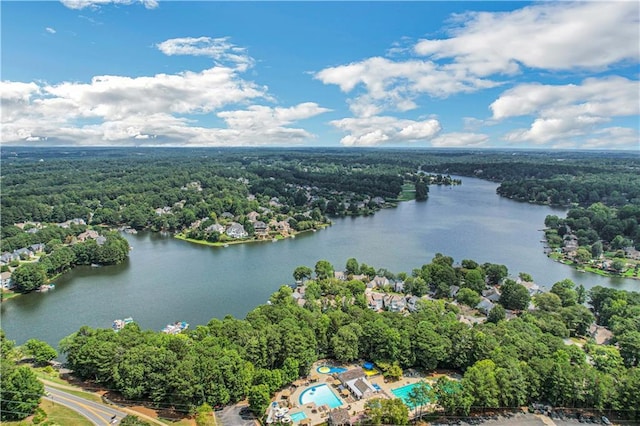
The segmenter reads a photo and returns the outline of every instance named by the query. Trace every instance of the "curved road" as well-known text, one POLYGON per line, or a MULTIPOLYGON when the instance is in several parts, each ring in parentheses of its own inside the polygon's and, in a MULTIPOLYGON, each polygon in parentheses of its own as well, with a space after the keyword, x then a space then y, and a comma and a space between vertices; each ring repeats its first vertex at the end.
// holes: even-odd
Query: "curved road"
POLYGON ((53 387, 45 385, 46 396, 44 398, 67 407, 77 412, 90 420, 95 425, 104 426, 116 424, 128 414, 124 412, 113 408, 106 405, 88 400, 63 391, 53 387))

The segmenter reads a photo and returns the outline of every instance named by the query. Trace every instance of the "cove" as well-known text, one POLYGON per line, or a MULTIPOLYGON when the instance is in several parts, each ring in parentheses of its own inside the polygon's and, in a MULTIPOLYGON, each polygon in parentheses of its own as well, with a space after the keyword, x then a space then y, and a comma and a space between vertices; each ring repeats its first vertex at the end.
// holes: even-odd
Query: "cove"
POLYGON ((542 244, 544 220, 547 214, 565 215, 566 210, 522 203, 499 197, 496 193, 497 184, 472 178, 463 178, 463 184, 455 187, 431 186, 427 202, 402 202, 397 208, 380 210, 374 216, 334 219, 332 226, 318 232, 301 234, 294 239, 220 247, 201 246, 156 233, 145 232, 126 236, 133 248, 126 264, 98 268, 80 267, 56 279, 56 289, 47 293, 32 293, 1 303, 2 326, 8 338, 20 345, 30 338, 36 338, 57 346, 60 339, 84 326, 109 328, 113 320, 131 316, 144 329, 160 330, 168 323, 187 321, 193 327, 227 315, 242 318, 257 305, 264 303, 280 285, 291 283, 293 270, 300 265, 314 266, 317 260, 327 259, 338 269, 343 269, 348 258, 355 257, 359 262, 396 272, 408 272, 428 262, 439 252, 453 257, 457 264, 463 259, 504 264, 514 276, 521 272, 530 273, 538 284, 550 288, 553 283, 568 278, 588 288, 598 285, 638 291, 638 281, 582 273, 546 258, 542 244))

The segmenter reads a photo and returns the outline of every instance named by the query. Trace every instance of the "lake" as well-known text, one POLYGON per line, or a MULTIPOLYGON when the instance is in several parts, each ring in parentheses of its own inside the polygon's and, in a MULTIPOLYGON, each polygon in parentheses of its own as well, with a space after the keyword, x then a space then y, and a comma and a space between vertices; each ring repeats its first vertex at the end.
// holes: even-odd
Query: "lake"
POLYGON ((439 252, 453 257, 457 264, 464 259, 508 265, 510 274, 516 276, 520 272, 530 273, 538 284, 550 288, 553 283, 568 278, 588 288, 599 285, 637 291, 640 287, 639 281, 581 273, 547 258, 543 251, 544 218, 549 214, 564 216, 566 210, 515 202, 498 196, 495 191, 497 184, 471 178, 463 178, 463 185, 454 187, 431 187, 428 202, 403 202, 396 208, 383 210, 369 217, 335 219, 332 226, 317 232, 298 235, 295 239, 218 247, 207 247, 148 232, 127 236, 133 249, 126 264, 97 268, 79 267, 57 279, 55 290, 45 293, 32 293, 1 303, 2 327, 9 338, 21 344, 30 338, 36 338, 57 346, 59 340, 84 325, 95 327, 110 327, 114 319, 132 316, 142 328, 160 330, 168 323, 187 320, 192 327, 229 314, 242 318, 257 305, 265 302, 280 285, 293 282, 292 273, 296 266, 306 265, 312 268, 319 259, 329 260, 339 271, 351 256, 375 268, 386 268, 394 273, 407 272, 429 262, 439 252))

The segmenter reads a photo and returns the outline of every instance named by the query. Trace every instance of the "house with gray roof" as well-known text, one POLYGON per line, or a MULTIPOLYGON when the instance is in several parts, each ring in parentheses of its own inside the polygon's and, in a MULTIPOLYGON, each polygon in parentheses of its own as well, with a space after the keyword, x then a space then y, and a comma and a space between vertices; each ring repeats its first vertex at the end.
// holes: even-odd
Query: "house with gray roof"
POLYGON ((15 255, 14 253, 6 252, 0 256, 0 264, 6 265, 15 260, 19 260, 19 256, 15 255))
POLYGON ((34 254, 29 248, 21 248, 16 250, 12 253, 19 259, 21 259, 26 260, 31 258, 34 254))
POLYGON ((227 235, 233 238, 239 239, 240 238, 246 238, 248 235, 244 228, 241 224, 234 222, 232 222, 228 227, 226 231, 227 235))
POLYGON ((344 387, 348 388, 355 397, 359 399, 366 398, 374 394, 376 390, 373 386, 367 379, 364 371, 361 367, 357 367, 337 375, 338 378, 344 387))
POLYGON ((262 221, 255 221, 254 226, 254 231, 257 236, 262 237, 267 236, 268 234, 268 227, 266 223, 262 221))
POLYGON ((495 305, 488 299, 484 297, 480 300, 482 301, 477 305, 476 309, 477 309, 485 314, 488 314, 495 305))
POLYGON ((212 232, 217 232, 220 234, 224 233, 225 229, 223 226, 217 223, 215 223, 205 228, 205 232, 211 233, 212 232))

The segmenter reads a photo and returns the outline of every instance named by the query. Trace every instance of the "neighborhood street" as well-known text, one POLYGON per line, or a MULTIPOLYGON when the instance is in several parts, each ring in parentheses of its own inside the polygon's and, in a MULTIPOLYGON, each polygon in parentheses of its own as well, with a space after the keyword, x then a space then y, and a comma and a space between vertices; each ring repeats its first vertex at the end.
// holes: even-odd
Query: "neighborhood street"
POLYGON ((100 403, 94 402, 88 400, 60 390, 51 386, 45 385, 46 396, 44 398, 67 407, 75 411, 89 419, 93 424, 101 426, 105 425, 116 424, 128 414, 121 411, 100 403))

